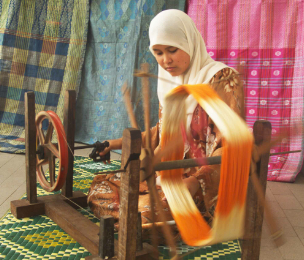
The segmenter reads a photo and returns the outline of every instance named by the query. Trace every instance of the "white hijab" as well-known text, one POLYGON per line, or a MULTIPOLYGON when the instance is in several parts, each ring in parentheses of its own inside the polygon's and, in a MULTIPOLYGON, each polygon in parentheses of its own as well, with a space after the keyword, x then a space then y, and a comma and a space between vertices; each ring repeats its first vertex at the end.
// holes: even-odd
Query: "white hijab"
MULTIPOLYGON (((176 83, 175 85, 159 79, 157 91, 160 104, 164 108, 164 98, 169 91, 179 85, 186 84, 193 84, 208 83, 215 74, 227 66, 223 63, 214 61, 207 52, 204 41, 191 18, 182 11, 172 9, 160 12, 157 16, 154 17, 150 24, 149 32, 150 44, 149 48, 153 55, 152 46, 159 44, 173 46, 185 51, 190 57, 190 64, 188 70, 183 74, 179 76, 172 76, 159 65, 158 68, 158 76, 176 83)), ((190 95, 186 100, 187 122, 187 131, 189 129, 193 113, 197 105, 197 101, 190 95)))

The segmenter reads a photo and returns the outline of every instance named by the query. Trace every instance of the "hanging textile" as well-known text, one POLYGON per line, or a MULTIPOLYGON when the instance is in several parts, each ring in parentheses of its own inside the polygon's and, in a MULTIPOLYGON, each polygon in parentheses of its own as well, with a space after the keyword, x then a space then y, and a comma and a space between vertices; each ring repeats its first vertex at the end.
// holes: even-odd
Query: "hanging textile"
POLYGON ((302 165, 304 141, 302 129, 293 127, 296 123, 303 122, 304 72, 304 1, 276 1, 272 0, 262 1, 228 0, 223 2, 199 0, 188 0, 187 13, 195 22, 205 41, 208 52, 212 58, 237 69, 241 67, 244 83, 246 114, 246 120, 251 131, 255 121, 264 119, 271 122, 273 137, 279 133, 287 130, 290 138, 283 139, 281 143, 271 149, 270 153, 299 150, 303 150, 301 153, 285 154, 270 157, 268 168, 268 180, 293 182, 302 165))
POLYGON ((0 151, 15 153, 21 153, 25 151, 24 139, 25 135, 24 126, 24 92, 35 91, 36 114, 42 110, 54 110, 63 120, 63 102, 64 94, 67 89, 78 90, 84 56, 89 16, 89 0, 60 0, 56 1, 40 0, 33 1, 19 0, 3 0, 0 4, 0 127, 0 151))
MULTIPOLYGON (((98 0, 91 1, 91 11, 87 46, 83 71, 79 94, 76 106, 76 140, 81 142, 90 143, 121 137, 124 128, 130 127, 128 116, 126 112, 121 89, 123 84, 127 81, 130 88, 132 101, 138 124, 142 130, 144 129, 143 112, 141 94, 142 92, 140 79, 133 79, 133 75, 134 69, 138 69, 142 63, 149 63, 150 67, 149 71, 157 75, 157 64, 153 56, 149 50, 149 40, 148 31, 150 22, 154 16, 162 10, 174 8, 184 10, 185 1, 166 0, 157 0, 153 1, 145 0, 122 0, 118 1, 98 0)), ((158 120, 158 101, 156 88, 157 80, 150 80, 151 91, 151 125, 155 124, 158 120)))

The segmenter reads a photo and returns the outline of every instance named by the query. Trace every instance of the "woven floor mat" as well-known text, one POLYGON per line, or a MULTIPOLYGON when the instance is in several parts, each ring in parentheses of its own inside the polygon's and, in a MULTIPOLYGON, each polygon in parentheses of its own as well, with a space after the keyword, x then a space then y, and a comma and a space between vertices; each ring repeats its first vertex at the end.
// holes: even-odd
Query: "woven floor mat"
MULTIPOLYGON (((90 255, 89 252, 66 233, 49 218, 43 215, 31 218, 26 218, 18 220, 9 212, 0 219, 0 259, 11 260, 18 259, 52 259, 57 260, 61 259, 66 260, 84 260, 85 257, 90 255)), ((89 158, 76 156, 74 160, 74 191, 78 190, 87 193, 95 174, 92 173, 104 171, 115 170, 120 169, 120 161, 111 161, 111 164, 95 163, 89 158)), ((210 260, 214 259, 223 260, 240 260, 241 256, 239 242, 236 240, 202 248, 184 257, 183 260, 210 260)), ((177 244, 178 254, 184 254, 195 249, 180 242, 177 244)), ((165 246, 159 246, 160 260, 165 260, 169 259, 169 248, 165 246)), ((99 224, 99 220, 93 216, 89 209, 78 210, 85 216, 95 223, 99 224)), ((38 184, 38 196, 48 195, 51 193, 44 191, 38 184)))

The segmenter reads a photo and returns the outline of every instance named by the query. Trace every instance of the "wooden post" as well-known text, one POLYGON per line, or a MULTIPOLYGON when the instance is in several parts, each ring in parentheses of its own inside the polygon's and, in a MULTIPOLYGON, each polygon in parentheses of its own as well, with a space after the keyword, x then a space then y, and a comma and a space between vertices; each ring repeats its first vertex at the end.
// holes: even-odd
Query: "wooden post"
POLYGON ((67 90, 65 94, 64 105, 64 118, 63 123, 68 145, 69 146, 68 151, 68 169, 67 174, 66 181, 62 189, 62 194, 67 197, 72 197, 73 195, 73 176, 74 150, 75 128, 75 116, 76 92, 73 90, 67 90))
POLYGON ((36 138, 35 115, 35 97, 34 92, 26 92, 24 97, 25 105, 25 150, 26 172, 26 186, 27 200, 31 203, 37 203, 36 170, 36 138))
POLYGON ((103 259, 109 259, 114 256, 114 218, 111 216, 102 216, 100 220, 99 244, 99 256, 103 259))
POLYGON ((118 249, 117 260, 136 259, 136 245, 137 221, 138 207, 139 185, 139 180, 140 164, 139 157, 141 149, 141 133, 139 130, 130 128, 123 131, 122 156, 122 165, 123 167, 127 165, 126 172, 121 175, 120 200, 120 213, 119 217, 120 223, 118 243, 118 249))
POLYGON ((138 212, 137 219, 137 228, 136 245, 136 251, 140 251, 143 250, 142 239, 142 225, 141 212, 138 212))
MULTIPOLYGON (((241 241, 242 249, 242 260, 257 260, 259 259, 261 239, 263 219, 264 209, 258 200, 256 193, 250 178, 249 178, 247 197, 246 219, 244 240, 241 241)), ((271 126, 270 122, 266 121, 256 121, 253 128, 253 132, 256 144, 258 145, 264 142, 269 142, 271 138, 271 126)), ((257 173, 258 177, 263 189, 264 193, 266 192, 267 177, 269 156, 269 152, 262 155, 260 160, 257 164, 257 173)))

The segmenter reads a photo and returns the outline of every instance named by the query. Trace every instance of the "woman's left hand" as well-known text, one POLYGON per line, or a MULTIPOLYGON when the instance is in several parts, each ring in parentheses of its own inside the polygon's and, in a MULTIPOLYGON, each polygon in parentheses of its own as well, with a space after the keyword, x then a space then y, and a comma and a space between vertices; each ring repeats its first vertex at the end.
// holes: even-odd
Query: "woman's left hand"
POLYGON ((187 187, 192 197, 194 197, 194 196, 198 190, 200 186, 200 185, 198 181, 194 176, 190 176, 190 177, 183 179, 183 181, 187 187))
MULTIPOLYGON (((190 176, 190 177, 183 179, 183 181, 188 189, 192 197, 194 197, 194 196, 198 190, 200 186, 199 182, 198 181, 194 176, 190 176)), ((156 185, 162 186, 161 185, 160 180, 161 176, 158 176, 156 179, 156 185)), ((165 196, 163 199, 164 200, 166 200, 165 196)))

